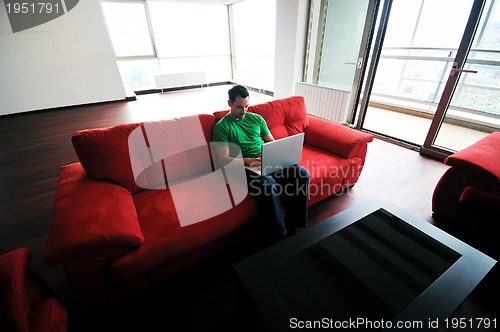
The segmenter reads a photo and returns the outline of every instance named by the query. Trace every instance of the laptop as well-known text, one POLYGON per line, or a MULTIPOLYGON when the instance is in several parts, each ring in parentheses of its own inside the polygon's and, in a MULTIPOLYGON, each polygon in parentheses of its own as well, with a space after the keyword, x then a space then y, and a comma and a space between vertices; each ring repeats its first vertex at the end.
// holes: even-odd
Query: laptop
POLYGON ((304 133, 300 133, 295 135, 290 136, 277 140, 265 143, 262 146, 262 156, 261 166, 245 166, 246 169, 257 175, 264 176, 275 172, 298 163, 301 160, 304 137, 304 133))

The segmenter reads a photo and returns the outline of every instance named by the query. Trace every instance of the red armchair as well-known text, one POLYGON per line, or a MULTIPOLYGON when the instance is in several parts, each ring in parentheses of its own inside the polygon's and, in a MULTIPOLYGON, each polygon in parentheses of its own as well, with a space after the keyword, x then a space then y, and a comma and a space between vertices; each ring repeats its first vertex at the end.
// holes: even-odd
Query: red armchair
POLYGON ((454 154, 445 159, 445 164, 452 166, 442 176, 435 189, 432 202, 434 214, 454 223, 467 232, 479 238, 488 240, 489 244, 496 248, 498 240, 500 215, 500 132, 494 132, 469 147, 454 154))
POLYGON ((50 289, 43 279, 33 271, 26 266, 31 258, 30 251, 26 248, 21 248, 0 256, 0 331, 41 331, 54 332, 67 330, 67 312, 54 297, 50 289))

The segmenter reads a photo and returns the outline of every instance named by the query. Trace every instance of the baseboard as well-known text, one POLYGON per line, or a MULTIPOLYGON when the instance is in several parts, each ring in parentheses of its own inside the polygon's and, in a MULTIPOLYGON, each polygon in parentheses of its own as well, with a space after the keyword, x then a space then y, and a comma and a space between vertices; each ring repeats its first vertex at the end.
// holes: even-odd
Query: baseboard
POLYGON ((112 103, 125 102, 136 100, 135 96, 131 97, 126 97, 122 99, 111 100, 107 101, 97 102, 82 104, 62 106, 55 107, 51 108, 31 110, 28 110, 20 112, 0 115, 0 119, 5 118, 26 115, 24 114, 31 113, 36 113, 49 112, 61 110, 67 110, 77 108, 95 106, 110 104, 112 103))

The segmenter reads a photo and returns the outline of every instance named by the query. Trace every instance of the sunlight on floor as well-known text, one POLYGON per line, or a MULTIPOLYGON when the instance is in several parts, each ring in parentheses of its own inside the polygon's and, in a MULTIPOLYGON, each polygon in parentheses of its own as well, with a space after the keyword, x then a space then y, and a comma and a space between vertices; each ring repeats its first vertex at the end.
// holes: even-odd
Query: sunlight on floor
MULTIPOLYGON (((208 114, 215 112, 229 109, 227 93, 232 85, 224 85, 205 88, 201 88, 184 90, 144 95, 138 95, 136 101, 129 102, 129 108, 131 112, 132 121, 148 121, 172 118, 203 113, 208 114)), ((273 97, 252 91, 250 91, 250 105, 264 103, 273 99, 273 97)))
MULTIPOLYGON (((363 128, 419 145, 423 145, 425 139, 431 123, 431 119, 372 107, 368 108, 363 128)), ((476 142, 480 139, 488 135, 488 133, 445 123, 442 126, 441 131, 437 138, 436 144, 456 151, 460 150, 476 142)))

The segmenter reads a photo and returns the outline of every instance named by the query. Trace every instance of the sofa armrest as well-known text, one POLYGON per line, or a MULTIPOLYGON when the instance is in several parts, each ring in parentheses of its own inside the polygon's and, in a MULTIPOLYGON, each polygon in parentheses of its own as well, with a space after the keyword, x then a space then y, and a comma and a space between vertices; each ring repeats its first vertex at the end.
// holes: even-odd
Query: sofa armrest
POLYGON ((361 147, 373 140, 374 136, 342 125, 312 116, 309 116, 309 125, 305 130, 305 142, 316 147, 332 152, 341 156, 346 159, 349 159, 356 156, 361 147))
POLYGON ((56 265, 100 249, 122 246, 139 247, 144 241, 144 237, 141 231, 133 199, 129 191, 119 185, 109 182, 91 179, 85 172, 79 162, 61 167, 59 181, 54 206, 52 222, 50 226, 44 258, 49 265, 56 265))

